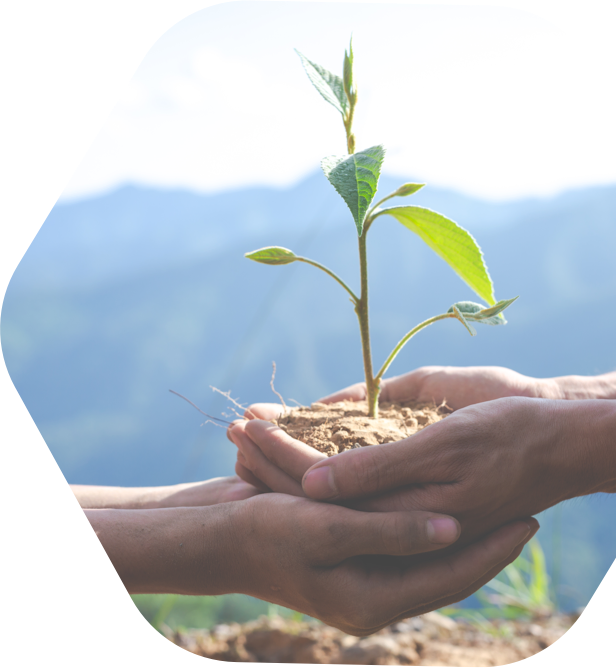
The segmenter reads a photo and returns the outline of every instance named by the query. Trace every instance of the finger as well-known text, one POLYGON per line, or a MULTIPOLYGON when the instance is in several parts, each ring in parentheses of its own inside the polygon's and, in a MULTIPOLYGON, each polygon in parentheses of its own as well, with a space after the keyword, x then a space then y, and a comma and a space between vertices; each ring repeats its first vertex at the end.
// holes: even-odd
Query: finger
POLYGON ((226 479, 227 483, 227 488, 222 494, 219 502, 228 502, 232 501, 243 500, 259 494, 262 492, 269 491, 264 485, 258 481, 253 482, 245 480, 238 475, 226 479))
POLYGON ((319 403, 333 403, 346 400, 353 401, 363 401, 366 397, 366 387, 365 383, 357 383, 347 387, 323 398, 319 399, 319 403))
POLYGON ((227 439, 233 443, 233 440, 231 436, 231 432, 235 426, 244 422, 246 420, 242 419, 238 419, 234 421, 227 427, 226 431, 226 435, 227 439))
POLYGON ((270 421, 278 418, 283 411, 283 405, 271 403, 257 403, 249 406, 244 415, 249 420, 256 419, 270 421))
POLYGON ((305 496, 300 484, 269 460, 245 432, 248 422, 237 426, 231 431, 231 436, 245 460, 241 462, 244 467, 251 471, 253 475, 272 490, 296 496, 305 496))
POLYGON ((325 548, 323 555, 327 564, 360 555, 382 555, 403 556, 417 554, 440 549, 455 542, 460 534, 460 526, 456 519, 449 516, 424 511, 400 513, 364 513, 340 507, 329 509, 327 529, 331 539, 331 546, 325 548))
POLYGON ((428 603, 416 604, 414 601, 412 607, 384 622, 379 623, 379 625, 366 632, 373 633, 385 627, 411 617, 417 617, 431 611, 447 607, 455 603, 462 601, 472 595, 497 576, 501 571, 512 563, 519 557, 528 541, 534 536, 536 531, 531 531, 527 537, 504 559, 477 580, 462 590, 451 594, 451 592, 442 598, 433 600, 428 603))
MULTIPOLYGON (((539 524, 535 518, 527 518, 525 521, 529 524, 530 530, 528 534, 514 549, 511 553, 497 564, 491 568, 478 579, 471 584, 470 582, 464 589, 454 593, 449 593, 444 597, 430 602, 420 607, 414 606, 398 617, 396 621, 410 617, 419 615, 435 609, 444 607, 463 600, 474 593, 483 586, 490 581, 519 556, 527 543, 529 542, 539 529, 539 524)), ((461 551, 449 558, 455 558, 460 555, 461 551)))
MULTIPOLYGON (((422 566, 410 565, 402 577, 393 568, 396 586, 389 597, 375 597, 370 599, 371 604, 369 613, 373 619, 379 620, 378 629, 393 621, 415 616, 420 611, 426 612, 460 600, 471 594, 488 582, 506 566, 517 558, 527 540, 533 535, 532 524, 537 521, 529 517, 523 521, 517 521, 499 529, 480 541, 463 549, 454 555, 440 560, 437 555, 422 566), (405 611, 396 615, 386 614, 392 610, 396 610, 396 600, 398 604, 397 609, 405 611), (413 600, 412 608, 407 604, 413 600)), ((380 581, 379 587, 388 587, 380 581)))
POLYGON ((235 471, 238 476, 245 482, 253 486, 261 492, 271 492, 272 490, 268 487, 261 481, 248 469, 240 462, 236 461, 235 467, 235 471))
POLYGON ((282 429, 267 422, 261 421, 251 421, 245 425, 245 432, 258 447, 268 460, 300 484, 304 473, 315 463, 327 459, 326 455, 303 443, 293 438, 282 429))
POLYGON ((419 399, 421 395, 422 385, 427 374, 436 369, 436 367, 421 367, 405 374, 398 376, 389 378, 381 382, 382 391, 381 394, 381 400, 403 403, 419 399))
POLYGON ((462 549, 458 552, 432 562, 427 562, 421 566, 411 566, 405 575, 406 585, 400 588, 400 594, 406 593, 408 597, 412 596, 417 608, 431 605, 433 601, 459 595, 477 582, 481 582, 493 572, 501 562, 508 560, 514 551, 532 537, 539 525, 536 519, 529 518, 522 520, 518 520, 496 530, 484 538, 462 549))
MULTIPOLYGON (((419 393, 420 385, 422 378, 421 370, 416 370, 404 375, 381 380, 380 389, 379 402, 388 401, 395 402, 393 401, 403 402, 417 397, 419 393)), ((354 401, 361 401, 366 399, 366 386, 365 382, 360 382, 347 387, 325 397, 319 400, 320 403, 332 403, 345 400, 354 401)))
POLYGON ((406 485, 425 483, 442 483, 455 482, 455 472, 449 468, 439 470, 442 460, 437 454, 442 445, 457 435, 452 431, 453 417, 434 424, 415 434, 400 441, 381 446, 373 446, 344 451, 312 466, 305 474, 302 481, 304 492, 308 497, 318 500, 330 500, 352 498, 384 493, 406 485))

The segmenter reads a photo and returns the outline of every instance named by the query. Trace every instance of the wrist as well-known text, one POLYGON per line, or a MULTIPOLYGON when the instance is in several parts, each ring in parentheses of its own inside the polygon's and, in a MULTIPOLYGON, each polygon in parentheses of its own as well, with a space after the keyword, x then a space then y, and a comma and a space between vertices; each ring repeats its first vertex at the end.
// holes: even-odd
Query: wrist
POLYGON ((544 384, 545 390, 551 394, 550 398, 572 400, 603 399, 616 399, 616 371, 598 376, 585 376, 575 375, 565 376, 549 379, 541 379, 539 382, 544 384))
POLYGON ((551 458, 551 467, 554 472, 564 474, 566 495, 562 498, 572 498, 600 492, 616 491, 616 405, 616 401, 590 400, 573 401, 563 402, 550 402, 554 411, 552 418, 558 425, 558 436, 552 439, 551 458))

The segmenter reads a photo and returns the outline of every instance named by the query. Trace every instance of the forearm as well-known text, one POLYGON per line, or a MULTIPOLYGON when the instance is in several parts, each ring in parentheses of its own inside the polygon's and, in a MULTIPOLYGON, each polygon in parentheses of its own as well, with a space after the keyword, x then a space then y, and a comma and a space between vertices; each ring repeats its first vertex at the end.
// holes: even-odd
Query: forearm
POLYGON ((237 563, 242 553, 235 547, 234 520, 238 503, 198 508, 174 508, 150 510, 103 509, 87 509, 85 513, 129 593, 175 593, 193 595, 217 595, 236 591, 236 573, 242 570, 237 563))
POLYGON ((71 485, 72 490, 82 508, 135 509, 174 508, 184 506, 204 506, 247 498, 257 493, 255 489, 243 483, 237 477, 226 477, 197 482, 155 487, 124 487, 71 485))
POLYGON ((119 487, 105 486, 71 485, 71 489, 75 495, 80 505, 84 509, 150 509, 157 508, 161 498, 169 488, 143 487, 119 487))
POLYGON ((599 399, 605 399, 616 400, 616 371, 596 376, 583 376, 575 375, 537 380, 543 390, 543 395, 548 398, 574 400, 599 399))

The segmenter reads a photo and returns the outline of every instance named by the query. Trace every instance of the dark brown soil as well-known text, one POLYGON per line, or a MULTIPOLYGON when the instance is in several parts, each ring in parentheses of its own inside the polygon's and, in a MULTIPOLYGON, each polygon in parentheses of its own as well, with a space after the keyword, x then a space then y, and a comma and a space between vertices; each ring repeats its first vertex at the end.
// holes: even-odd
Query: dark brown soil
POLYGON ((175 631, 164 629, 165 634, 172 642, 198 655, 224 661, 248 662, 377 665, 462 666, 498 666, 515 662, 533 655, 555 642, 571 627, 577 616, 555 615, 551 617, 529 621, 498 621, 486 622, 481 629, 467 621, 455 621, 437 612, 433 612, 391 626, 366 638, 357 638, 315 621, 301 622, 286 620, 279 617, 266 618, 245 624, 220 625, 210 630, 175 631))
POLYGON ((313 403, 311 407, 301 407, 288 409, 278 420, 277 424, 291 436, 330 456, 355 447, 362 447, 383 444, 401 440, 442 419, 452 411, 444 404, 437 406, 433 404, 408 404, 382 403, 379 408, 379 418, 368 418, 366 401, 357 402, 345 401, 332 404, 313 403))

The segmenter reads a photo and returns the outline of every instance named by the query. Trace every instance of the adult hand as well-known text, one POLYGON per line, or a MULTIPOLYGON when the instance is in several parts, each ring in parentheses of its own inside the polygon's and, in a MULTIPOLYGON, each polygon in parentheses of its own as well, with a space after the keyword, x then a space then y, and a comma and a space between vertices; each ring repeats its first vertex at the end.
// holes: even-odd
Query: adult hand
MULTIPOLYGON (((578 400, 585 399, 616 399, 616 372, 595 376, 578 376, 574 375, 539 379, 523 375, 507 368, 492 366, 464 367, 426 366, 397 377, 385 379, 381 382, 380 401, 397 402, 440 403, 444 400, 454 410, 485 401, 514 396, 537 398, 578 400)), ((358 401, 366 398, 365 383, 357 383, 319 400, 325 404, 348 399, 358 401)))
POLYGON ((364 636, 395 622, 462 600, 482 586, 519 555, 524 544, 539 529, 535 519, 526 518, 496 531, 486 538, 451 555, 430 554, 430 559, 419 564, 411 555, 436 548, 425 539, 424 516, 415 513, 366 513, 286 495, 265 494, 246 502, 247 512, 243 513, 244 526, 238 532, 243 554, 240 566, 243 577, 242 592, 286 606, 317 618, 350 634, 364 636))
POLYGON ((367 513, 286 495, 264 494, 242 501, 205 507, 144 510, 93 509, 85 511, 117 571, 130 593, 176 593, 196 595, 213 595, 236 592, 243 593, 296 609, 352 634, 365 636, 391 623, 447 605, 469 596, 515 559, 539 526, 531 517, 500 528, 483 539, 451 555, 436 554, 419 565, 411 555, 431 547, 426 522, 436 517, 434 513, 367 513))
MULTIPOLYGON (((501 367, 453 367, 431 366, 420 368, 403 375, 382 380, 379 401, 396 402, 440 403, 444 401, 454 410, 477 403, 510 396, 547 397, 558 398, 559 389, 555 379, 535 379, 501 367)), ((324 457, 311 448, 302 446, 288 438, 269 443, 267 438, 261 441, 267 452, 264 458, 235 428, 227 434, 239 447, 236 472, 243 480, 262 489, 264 484, 271 490, 302 495, 301 488, 296 484, 310 466, 324 457), (282 458, 293 471, 293 485, 283 469, 271 465, 282 458), (289 450, 286 454, 280 449, 286 446, 289 450), (238 438, 231 437, 234 432, 238 438)), ((345 400, 360 401, 366 399, 366 385, 362 382, 347 387, 319 400, 322 403, 332 403, 345 400)), ((260 403, 251 405, 245 413, 245 418, 271 421, 278 417, 283 409, 280 404, 260 403)))
POLYGON ((274 490, 340 503, 367 510, 433 510, 457 517, 462 527, 461 544, 518 517, 533 515, 565 499, 600 491, 616 490, 616 454, 612 442, 616 426, 616 401, 555 401, 520 398, 508 398, 478 404, 459 410, 412 436, 396 443, 350 450, 330 458, 297 441, 270 423, 254 420, 234 426, 228 433, 238 447, 238 475, 244 470, 274 490))
MULTIPOLYGON (((528 377, 503 367, 460 367, 426 366, 400 376, 384 379, 381 383, 380 401, 404 403, 414 401, 420 403, 434 403, 439 404, 444 401, 454 410, 478 403, 511 396, 554 398, 560 398, 557 379, 539 379, 528 377)), ((366 398, 366 383, 357 383, 319 400, 324 403, 331 403, 344 400, 360 401, 366 398)))
POLYGON ((371 500, 370 508, 397 509, 429 509, 455 516, 461 522, 463 543, 518 517, 536 514, 566 499, 601 491, 607 492, 615 490, 616 470, 616 453, 612 443, 616 428, 616 402, 603 400, 571 401, 556 401, 521 398, 508 398, 476 404, 457 411, 442 420, 399 442, 347 451, 312 466, 303 477, 303 492, 311 498, 334 501, 356 500, 374 495, 381 495, 371 500))

